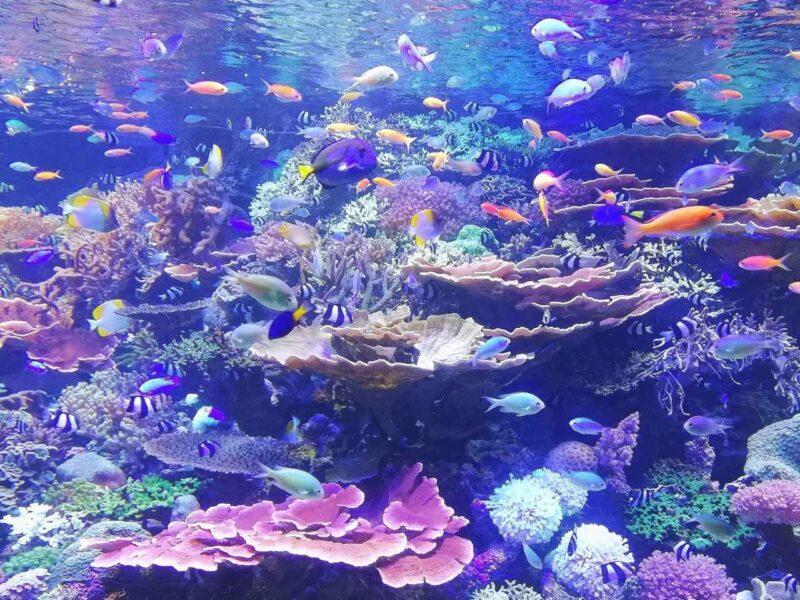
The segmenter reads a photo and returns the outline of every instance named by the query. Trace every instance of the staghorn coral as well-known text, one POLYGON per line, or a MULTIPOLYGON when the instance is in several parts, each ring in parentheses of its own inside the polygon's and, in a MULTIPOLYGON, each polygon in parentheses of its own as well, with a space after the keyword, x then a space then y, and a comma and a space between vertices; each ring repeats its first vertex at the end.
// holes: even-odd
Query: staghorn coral
POLYGON ((484 588, 475 591, 470 595, 470 600, 543 600, 543 597, 532 588, 525 584, 512 581, 507 581, 498 588, 496 584, 491 583, 484 588))
POLYGON ((644 600, 732 600, 735 587, 733 580, 726 575, 725 567, 708 556, 697 554, 686 560, 678 560, 674 552, 655 551, 650 557, 643 560, 639 567, 636 577, 639 587, 639 599, 644 600))
POLYGON ((15 540, 11 549, 18 550, 36 541, 42 542, 56 549, 72 541, 84 527, 84 523, 78 516, 62 512, 58 509, 45 504, 34 503, 28 506, 18 507, 13 515, 8 514, 0 520, 3 524, 9 525, 11 529, 9 535, 15 540))
MULTIPOLYGON (((44 238, 53 234, 57 228, 63 223, 59 217, 52 215, 43 215, 37 211, 32 211, 25 207, 0 207, 0 254, 21 252, 17 244, 24 240, 42 240, 42 246, 46 245, 44 238)), ((23 252, 31 252, 30 247, 23 252)))

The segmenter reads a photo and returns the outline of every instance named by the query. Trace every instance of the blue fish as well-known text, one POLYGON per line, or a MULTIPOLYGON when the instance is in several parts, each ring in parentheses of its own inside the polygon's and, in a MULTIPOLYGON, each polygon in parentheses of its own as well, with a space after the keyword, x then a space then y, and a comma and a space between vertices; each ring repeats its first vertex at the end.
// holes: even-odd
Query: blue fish
POLYGON ((252 233, 256 230, 253 225, 250 221, 240 218, 230 218, 227 223, 233 228, 239 231, 246 233, 252 233))
POLYGON ((238 94, 242 93, 247 89, 241 84, 233 81, 224 83, 226 87, 229 94, 238 94))
POLYGON ((55 250, 52 248, 47 248, 32 252, 26 257, 25 262, 26 264, 34 266, 43 264, 51 259, 55 256, 55 250))
POLYGON ((357 182, 371 173, 377 166, 377 155, 368 142, 359 138, 348 138, 333 142, 322 148, 316 153, 309 164, 299 164, 299 171, 303 182, 313 174, 324 188, 336 187, 357 182))
POLYGON ((510 339, 502 336, 496 336, 489 339, 478 348, 472 358, 471 363, 473 367, 477 366, 479 360, 488 360, 503 352, 507 348, 511 341, 510 339))
POLYGON ((188 124, 196 124, 206 120, 207 118, 203 116, 194 114, 189 114, 184 117, 184 122, 188 124))
POLYGON ((279 165, 275 160, 271 159, 263 159, 259 161, 259 163, 262 167, 273 169, 278 167, 279 165))
POLYGON ((434 189, 438 185, 440 181, 438 177, 431 175, 425 179, 425 181, 421 187, 422 190, 428 191, 434 189))
POLYGON ((163 377, 151 378, 141 384, 138 389, 143 394, 151 394, 166 393, 174 390, 181 385, 181 378, 176 376, 165 376, 163 377))
POLYGON ((158 132, 150 137, 151 141, 163 145, 170 145, 175 143, 176 139, 174 135, 168 133, 162 132, 158 132))
POLYGON ((605 204, 596 208, 595 208, 592 214, 592 218, 597 224, 607 226, 620 226, 624 224, 622 217, 625 213, 624 208, 618 204, 605 204))

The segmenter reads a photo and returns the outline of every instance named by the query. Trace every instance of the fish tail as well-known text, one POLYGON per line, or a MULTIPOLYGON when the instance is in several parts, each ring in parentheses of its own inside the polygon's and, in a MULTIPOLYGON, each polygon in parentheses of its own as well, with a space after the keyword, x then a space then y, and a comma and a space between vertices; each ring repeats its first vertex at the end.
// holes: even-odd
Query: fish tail
POLYGON ((34 103, 28 102, 29 103, 23 102, 22 105, 22 109, 23 109, 25 113, 29 113, 29 107, 34 105, 32 104, 34 103))
POLYGON ((305 182, 308 178, 314 171, 313 165, 308 164, 304 163, 300 163, 298 167, 299 173, 301 177, 301 182, 305 182))
POLYGON ((183 92, 186 93, 192 91, 192 85, 188 80, 184 79, 183 82, 184 82, 186 86, 186 90, 183 92))
POLYGON ((56 170, 54 176, 56 179, 63 179, 63 178, 60 174, 60 170, 56 170))
POLYGON ((557 178, 555 184, 559 189, 563 189, 563 181, 571 174, 572 170, 568 170, 557 178))
POLYGON ((356 77, 352 79, 352 84, 346 89, 350 90, 353 89, 359 85, 360 85, 360 77, 356 77))
POLYGON ((262 83, 266 86, 266 90, 265 95, 269 95, 273 93, 271 89, 271 85, 265 80, 262 77, 261 79, 262 83))
POLYGON ((490 404, 489 408, 485 411, 487 413, 499 407, 500 406, 498 400, 495 399, 490 397, 484 397, 482 398, 490 403, 490 404))
POLYGON ((624 246, 627 248, 633 246, 640 239, 644 236, 644 232, 642 230, 642 224, 626 215, 622 215, 621 217, 623 221, 625 235, 624 242, 624 246))
POLYGON ((273 478, 275 473, 272 469, 261 463, 257 463, 259 471, 259 473, 253 475, 254 478, 262 479, 273 478))
POLYGON ((100 322, 101 321, 92 319, 87 319, 88 323, 90 327, 90 330, 94 331, 95 330, 99 327, 100 322))
POLYGON ((782 269, 787 271, 791 271, 792 269, 785 264, 785 261, 794 253, 790 252, 789 253, 780 258, 779 261, 778 266, 782 269))
POLYGON ((443 100, 442 107, 444 112, 447 112, 447 106, 449 102, 449 100, 445 100, 444 102, 443 100))
POLYGON ((411 149, 411 144, 418 138, 408 138, 407 143, 406 141, 407 152, 410 153, 411 149))
POLYGON ((728 165, 728 172, 739 172, 747 170, 742 165, 745 156, 741 156, 733 162, 728 165))

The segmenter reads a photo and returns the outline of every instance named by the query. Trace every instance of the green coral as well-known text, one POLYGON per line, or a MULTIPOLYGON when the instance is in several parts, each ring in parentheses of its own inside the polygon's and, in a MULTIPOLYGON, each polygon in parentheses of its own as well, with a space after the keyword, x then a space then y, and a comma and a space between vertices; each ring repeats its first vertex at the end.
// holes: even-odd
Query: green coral
POLYGON ((149 475, 140 480, 128 480, 125 486, 114 490, 110 490, 87 481, 77 480, 55 484, 45 494, 48 503, 59 506, 64 513, 95 518, 109 518, 122 520, 140 517, 156 509, 170 507, 178 496, 194 493, 200 487, 200 480, 193 478, 186 478, 173 482, 156 475, 149 475))
POLYGON ((484 236, 488 236, 487 241, 497 247, 499 243, 490 229, 470 224, 462 227, 457 236, 449 245, 456 248, 461 252, 472 257, 478 257, 491 252, 485 247, 483 242, 484 236))
POLYGON ((658 542, 680 539, 689 541, 699 550, 710 548, 718 541, 699 529, 685 526, 696 514, 711 514, 724 519, 735 525, 734 536, 725 544, 732 549, 738 548, 749 538, 756 537, 756 531, 736 521, 729 509, 731 494, 725 491, 711 488, 709 481, 694 467, 672 460, 665 460, 655 464, 646 476, 647 487, 664 486, 671 486, 671 489, 656 494, 647 502, 642 505, 635 507, 629 505, 626 509, 628 519, 627 527, 631 532, 658 542))
POLYGON ((37 568, 43 568, 49 571, 56 563, 61 550, 47 546, 43 546, 34 548, 28 551, 16 554, 2 565, 2 571, 5 576, 9 577, 19 573, 37 568))

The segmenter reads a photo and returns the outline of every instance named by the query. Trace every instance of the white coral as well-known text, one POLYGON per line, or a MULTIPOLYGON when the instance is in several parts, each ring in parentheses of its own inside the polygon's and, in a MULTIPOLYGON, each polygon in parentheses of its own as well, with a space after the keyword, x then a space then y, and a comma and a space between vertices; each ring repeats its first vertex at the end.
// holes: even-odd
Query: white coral
POLYGON ((581 511, 585 505, 588 497, 588 492, 562 475, 543 467, 532 472, 528 477, 535 480, 555 493, 559 499, 564 517, 574 515, 581 511))
POLYGON ((601 566, 610 562, 633 563, 634 559, 628 548, 628 543, 626 539, 610 531, 605 526, 594 524, 584 524, 575 529, 577 542, 575 552, 570 556, 567 551, 572 531, 565 534, 549 558, 554 573, 558 581, 571 592, 578 594, 586 600, 616 600, 619 596, 619 586, 603 583, 602 579, 601 566))
POLYGON ((84 523, 77 517, 63 515, 50 506, 45 504, 34 503, 26 507, 20 507, 16 515, 5 515, 0 522, 11 526, 10 536, 17 538, 12 546, 12 550, 19 550, 37 539, 53 547, 60 547, 71 541, 84 527, 84 523))
POLYGON ((487 503, 491 518, 503 537, 508 541, 532 544, 543 544, 548 542, 559 528, 563 515, 558 496, 552 491, 529 478, 519 479, 512 478, 494 491, 487 503))
POLYGON ((506 581, 504 585, 497 587, 493 582, 481 589, 475 591, 470 595, 470 600, 542 600, 542 596, 532 588, 524 584, 513 581, 506 581))

